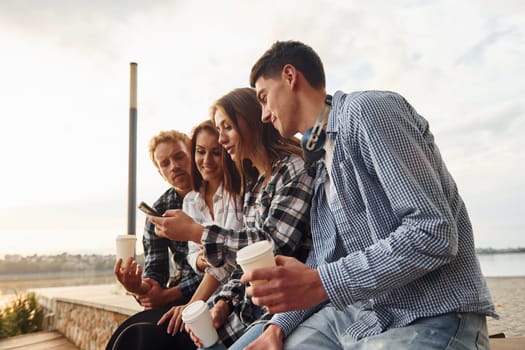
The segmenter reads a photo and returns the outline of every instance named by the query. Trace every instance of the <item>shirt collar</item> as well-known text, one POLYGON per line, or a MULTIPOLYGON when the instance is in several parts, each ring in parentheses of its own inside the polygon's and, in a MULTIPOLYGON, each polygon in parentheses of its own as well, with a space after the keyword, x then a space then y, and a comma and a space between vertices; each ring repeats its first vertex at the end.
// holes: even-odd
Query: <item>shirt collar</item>
POLYGON ((337 133, 338 129, 338 124, 337 115, 338 111, 341 107, 344 102, 346 95, 341 91, 336 91, 332 99, 332 104, 329 116, 329 118, 326 130, 327 136, 333 139, 337 133))

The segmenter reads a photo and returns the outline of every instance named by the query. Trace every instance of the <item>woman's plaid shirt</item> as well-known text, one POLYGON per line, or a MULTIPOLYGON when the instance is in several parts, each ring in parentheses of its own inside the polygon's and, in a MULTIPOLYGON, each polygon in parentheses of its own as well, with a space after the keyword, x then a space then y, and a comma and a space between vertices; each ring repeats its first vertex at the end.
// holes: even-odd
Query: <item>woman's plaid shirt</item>
POLYGON ((227 344, 231 341, 237 339, 248 325, 255 321, 260 312, 259 308, 251 303, 250 299, 244 295, 244 286, 238 282, 242 272, 235 260, 237 250, 251 243, 262 240, 270 240, 274 246, 274 252, 281 255, 294 256, 304 262, 311 246, 310 221, 309 212, 311 199, 313 192, 312 183, 313 179, 307 175, 302 158, 296 155, 290 155, 282 158, 273 164, 271 177, 265 185, 265 175, 259 177, 255 184, 246 193, 243 207, 244 221, 244 229, 239 231, 226 230, 214 225, 205 228, 202 240, 208 261, 215 266, 228 266, 234 271, 228 283, 223 286, 217 297, 231 301, 235 312, 231 315, 227 322, 219 331, 222 340, 227 344))

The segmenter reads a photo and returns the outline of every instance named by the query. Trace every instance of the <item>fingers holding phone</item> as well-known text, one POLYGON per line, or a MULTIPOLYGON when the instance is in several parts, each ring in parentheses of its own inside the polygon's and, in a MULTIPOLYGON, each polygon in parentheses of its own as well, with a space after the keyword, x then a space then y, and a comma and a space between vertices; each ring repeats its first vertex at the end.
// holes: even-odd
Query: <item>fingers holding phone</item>
POLYGON ((203 226, 194 220, 180 209, 171 209, 165 211, 162 217, 148 215, 148 220, 155 225, 155 231, 157 235, 173 240, 182 241, 193 241, 200 244, 203 230, 203 226))

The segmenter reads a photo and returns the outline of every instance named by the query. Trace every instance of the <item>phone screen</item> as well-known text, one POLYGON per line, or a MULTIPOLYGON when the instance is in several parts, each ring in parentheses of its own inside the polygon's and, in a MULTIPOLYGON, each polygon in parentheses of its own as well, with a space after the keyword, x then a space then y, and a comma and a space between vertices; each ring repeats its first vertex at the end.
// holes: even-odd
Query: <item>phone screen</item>
POLYGON ((145 202, 141 202, 138 207, 140 210, 149 215, 156 216, 160 216, 159 213, 147 204, 145 202))

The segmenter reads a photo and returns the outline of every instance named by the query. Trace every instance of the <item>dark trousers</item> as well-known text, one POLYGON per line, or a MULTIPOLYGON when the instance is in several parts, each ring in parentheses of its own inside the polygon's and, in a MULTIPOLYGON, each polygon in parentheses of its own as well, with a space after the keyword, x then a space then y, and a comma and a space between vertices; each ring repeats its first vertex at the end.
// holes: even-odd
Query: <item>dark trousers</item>
POLYGON ((151 349, 190 350, 197 349, 187 332, 180 332, 173 336, 167 333, 167 327, 169 320, 162 325, 158 326, 157 323, 161 316, 173 306, 185 303, 187 299, 182 302, 178 303, 162 308, 142 311, 130 317, 119 326, 112 335, 106 346, 106 350, 144 350, 151 349))

